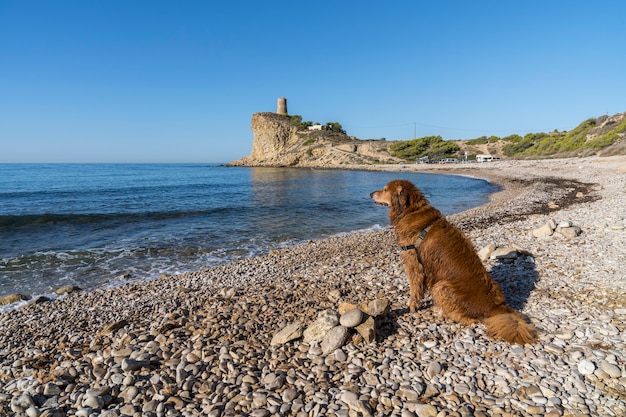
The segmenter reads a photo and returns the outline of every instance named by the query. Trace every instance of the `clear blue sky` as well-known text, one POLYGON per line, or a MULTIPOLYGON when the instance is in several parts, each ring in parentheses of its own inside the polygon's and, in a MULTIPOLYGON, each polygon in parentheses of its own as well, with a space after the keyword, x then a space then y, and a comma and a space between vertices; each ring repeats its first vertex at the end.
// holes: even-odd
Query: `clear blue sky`
POLYGON ((448 139, 468 139, 483 136, 571 129, 586 118, 626 111, 626 3, 622 0, 589 2, 576 0, 476 1, 317 1, 313 2, 108 0, 104 1, 52 1, 0 0, 0 162, 228 162, 250 154, 252 141, 250 121, 254 112, 275 111, 277 97, 287 97, 289 112, 315 122, 339 121, 350 134, 362 139, 386 137, 389 141, 436 134, 448 139))

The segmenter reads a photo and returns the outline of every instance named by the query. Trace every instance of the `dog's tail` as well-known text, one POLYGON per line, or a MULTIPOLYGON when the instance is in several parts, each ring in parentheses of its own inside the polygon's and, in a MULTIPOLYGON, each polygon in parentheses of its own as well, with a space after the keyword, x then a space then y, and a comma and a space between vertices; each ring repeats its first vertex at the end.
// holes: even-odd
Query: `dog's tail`
POLYGON ((494 311, 492 316, 483 320, 483 323, 486 325, 488 334, 495 338, 499 338, 504 340, 509 343, 521 344, 534 343, 537 337, 537 331, 534 326, 528 323, 522 314, 505 306, 506 310, 494 311))

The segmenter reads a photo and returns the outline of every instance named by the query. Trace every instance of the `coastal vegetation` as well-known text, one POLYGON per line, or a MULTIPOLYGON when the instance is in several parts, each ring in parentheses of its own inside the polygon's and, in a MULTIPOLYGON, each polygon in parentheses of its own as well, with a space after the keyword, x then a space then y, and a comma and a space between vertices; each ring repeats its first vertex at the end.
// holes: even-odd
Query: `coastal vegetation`
POLYGON ((599 132, 590 132, 608 120, 607 115, 600 118, 591 118, 584 121, 574 129, 568 132, 536 133, 530 133, 522 137, 515 135, 501 139, 506 142, 503 148, 504 155, 511 157, 539 157, 582 152, 586 153, 613 145, 626 131, 626 118, 622 119, 621 123, 611 123, 599 132))
POLYGON ((409 160, 414 160, 428 156, 431 159, 436 160, 441 159, 455 155, 459 152, 460 148, 454 141, 446 141, 440 136, 427 136, 411 140, 394 142, 389 145, 390 152, 392 156, 409 160))
POLYGON ((439 160, 445 158, 462 158, 475 159, 476 154, 484 153, 511 158, 542 158, 584 156, 592 155, 601 151, 604 154, 623 154, 626 150, 626 113, 613 116, 603 116, 596 118, 589 118, 570 131, 560 131, 529 133, 525 135, 513 134, 504 137, 492 136, 482 136, 474 139, 464 140, 445 140, 438 136, 428 136, 411 140, 390 142, 389 149, 391 155, 409 161, 427 157, 431 160, 439 160))

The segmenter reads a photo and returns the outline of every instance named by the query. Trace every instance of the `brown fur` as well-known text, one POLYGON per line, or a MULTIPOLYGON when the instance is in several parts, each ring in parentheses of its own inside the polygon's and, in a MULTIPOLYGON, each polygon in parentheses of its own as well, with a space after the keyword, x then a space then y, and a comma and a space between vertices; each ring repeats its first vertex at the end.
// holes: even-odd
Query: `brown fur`
POLYGON ((522 344, 535 342, 536 338, 536 329, 525 320, 522 314, 508 307, 499 286, 488 273, 477 255, 473 245, 461 231, 448 222, 440 212, 429 204, 420 191, 410 181, 396 180, 387 184, 383 190, 371 192, 371 196, 377 204, 389 207, 389 218, 395 229, 398 244, 403 246, 415 244, 422 230, 431 226, 418 248, 418 253, 414 250, 405 250, 401 254, 410 285, 409 311, 414 312, 424 297, 426 292, 430 290, 434 304, 441 308, 445 317, 466 325, 477 322, 483 322, 491 336, 503 339, 508 342, 522 344))

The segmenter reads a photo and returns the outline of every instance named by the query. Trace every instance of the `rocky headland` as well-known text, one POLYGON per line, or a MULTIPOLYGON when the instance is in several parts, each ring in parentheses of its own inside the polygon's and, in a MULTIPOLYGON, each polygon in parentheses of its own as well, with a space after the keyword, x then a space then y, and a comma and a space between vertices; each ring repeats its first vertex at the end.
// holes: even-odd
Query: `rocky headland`
POLYGON ((621 416, 626 414, 626 273, 626 157, 595 158, 474 164, 470 167, 380 167, 398 170, 423 169, 488 178, 505 186, 488 204, 449 218, 467 233, 512 306, 524 312, 539 330, 539 341, 532 345, 512 345, 486 337, 482 324, 468 327, 442 319, 428 299, 414 315, 406 310, 408 286, 392 230, 356 234, 316 241, 216 268, 111 289, 69 293, 54 301, 37 302, 0 314, 0 415, 35 416, 398 416, 621 416), (328 330, 315 333, 310 327, 325 320, 328 330), (370 319, 370 332, 356 329, 370 319))
POLYGON ((358 164, 397 163, 402 161, 389 155, 386 142, 381 140, 360 140, 340 132, 302 130, 291 124, 289 116, 268 112, 256 113, 252 116, 251 127, 253 134, 252 150, 250 155, 228 164, 234 166, 314 167, 343 167, 358 164))

